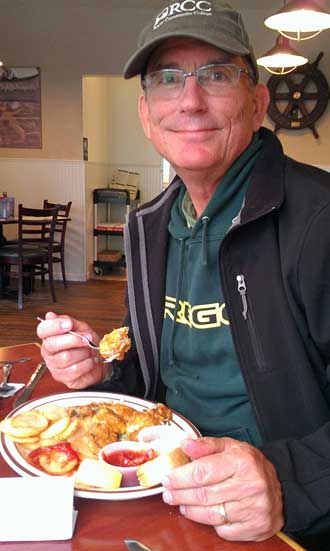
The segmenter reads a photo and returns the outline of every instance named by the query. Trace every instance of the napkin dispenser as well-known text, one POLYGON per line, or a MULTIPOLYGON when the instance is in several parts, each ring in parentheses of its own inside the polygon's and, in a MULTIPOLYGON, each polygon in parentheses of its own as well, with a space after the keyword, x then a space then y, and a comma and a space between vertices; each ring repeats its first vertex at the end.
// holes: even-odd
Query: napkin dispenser
POLYGON ((73 507, 74 485, 74 477, 59 477, 43 476, 41 477, 21 477, 0 478, 0 493, 1 497, 0 504, 0 542, 39 541, 70 540, 73 535, 77 514, 73 507))
POLYGON ((4 194, 0 199, 0 218, 6 219, 9 218, 14 217, 15 205, 15 198, 13 197, 8 197, 4 194))

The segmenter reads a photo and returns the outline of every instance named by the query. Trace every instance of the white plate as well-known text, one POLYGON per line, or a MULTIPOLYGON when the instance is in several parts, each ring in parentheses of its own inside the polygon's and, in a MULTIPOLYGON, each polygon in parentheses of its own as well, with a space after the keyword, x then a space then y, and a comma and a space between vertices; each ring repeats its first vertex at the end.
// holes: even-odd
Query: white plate
MULTIPOLYGON (((154 406, 156 403, 131 396, 101 392, 72 392, 70 393, 56 394, 28 402, 21 406, 14 409, 7 417, 11 417, 17 414, 41 407, 46 404, 55 404, 65 407, 69 407, 75 405, 84 405, 93 402, 114 401, 123 403, 137 410, 142 411, 154 406)), ((160 485, 152 488, 145 488, 138 486, 123 488, 116 490, 107 490, 91 489, 85 490, 75 489, 75 495, 79 497, 95 499, 114 500, 123 500, 140 498, 161 493, 164 488, 160 485)), ((23 476, 50 476, 29 464, 19 452, 14 442, 8 437, 1 432, 0 435, 0 448, 2 455, 5 460, 14 471, 23 476)), ((188 434, 192 436, 201 436, 196 427, 185 418, 179 414, 173 412, 173 418, 170 424, 183 430, 188 434)))

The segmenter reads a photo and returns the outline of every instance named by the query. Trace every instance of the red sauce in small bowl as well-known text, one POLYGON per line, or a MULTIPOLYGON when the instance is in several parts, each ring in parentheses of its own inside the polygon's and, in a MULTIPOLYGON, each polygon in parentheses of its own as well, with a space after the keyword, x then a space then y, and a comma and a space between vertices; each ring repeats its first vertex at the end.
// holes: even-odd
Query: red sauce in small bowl
POLYGON ((120 449, 108 453, 103 451, 103 460, 112 465, 124 468, 138 466, 146 462, 155 458, 158 454, 152 449, 144 449, 136 450, 124 449, 120 449))

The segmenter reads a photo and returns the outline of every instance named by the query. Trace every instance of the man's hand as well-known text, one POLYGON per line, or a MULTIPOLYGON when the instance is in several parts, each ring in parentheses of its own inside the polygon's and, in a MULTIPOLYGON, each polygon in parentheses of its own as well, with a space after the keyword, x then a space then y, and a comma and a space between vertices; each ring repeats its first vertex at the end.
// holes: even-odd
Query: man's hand
POLYGON ((189 519, 214 526, 218 535, 224 539, 235 541, 262 541, 272 536, 282 528, 284 523, 281 487, 274 467, 258 449, 248 444, 229 438, 201 438, 196 440, 186 439, 181 444, 183 451, 194 461, 175 470, 166 476, 163 482, 165 489, 163 496, 165 502, 171 505, 179 505, 181 513, 189 519), (223 509, 219 504, 224 504, 228 524, 223 517, 223 509))
POLYGON ((68 387, 72 389, 81 389, 100 382, 104 379, 109 364, 105 364, 99 355, 98 351, 92 350, 85 341, 77 336, 71 335, 68 331, 73 330, 87 337, 98 344, 99 338, 86 323, 74 319, 68 316, 59 316, 52 312, 48 312, 45 320, 38 325, 37 333, 42 342, 41 353, 54 379, 65 384, 68 387))

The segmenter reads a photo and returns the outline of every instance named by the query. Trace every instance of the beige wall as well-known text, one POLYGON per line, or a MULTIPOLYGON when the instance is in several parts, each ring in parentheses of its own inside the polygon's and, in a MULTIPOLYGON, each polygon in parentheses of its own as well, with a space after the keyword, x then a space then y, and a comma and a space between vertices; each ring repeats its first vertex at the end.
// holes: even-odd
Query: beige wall
POLYGON ((125 163, 129 162, 134 163, 155 165, 159 166, 159 156, 155 151, 152 145, 145 136, 142 128, 138 114, 138 98, 141 93, 141 89, 139 78, 135 78, 127 81, 120 77, 110 79, 110 117, 109 124, 114 126, 114 132, 111 137, 109 157, 111 162, 116 163, 125 163))
MULTIPOLYGON (((0 54, 7 64, 13 66, 40 66, 42 78, 42 110, 43 146, 41 150, 31 150, 0 148, 0 157, 15 157, 65 159, 82 159, 82 75, 111 74, 120 74, 124 63, 135 46, 136 36, 149 10, 143 8, 143 1, 89 0, 32 0, 25 2, 18 0, 2 0, 0 24, 0 54)), ((310 131, 281 131, 279 136, 287 152, 298 159, 324 166, 328 165, 328 154, 330 131, 330 107, 317 126, 321 140, 315 141, 310 131)), ((261 8, 256 10, 248 9, 249 2, 232 1, 234 6, 241 8, 258 55, 273 46, 277 34, 263 26, 263 19, 278 7, 278 3, 272 0, 251 3, 261 8)), ((326 53, 319 67, 330 80, 330 60, 328 54, 329 31, 325 31, 312 40, 296 46, 302 53, 306 53, 312 61, 322 49, 326 53)), ((126 82, 124 94, 126 101, 125 110, 116 96, 118 110, 112 114, 115 121, 122 117, 129 123, 129 117, 134 115, 136 102, 134 86, 126 82)), ((144 155, 135 121, 132 135, 137 137, 137 149, 112 139, 110 150, 114 154, 123 155, 128 162, 128 157, 136 151, 144 155)), ((107 146, 98 142, 95 146, 96 152, 107 146)), ((268 80, 268 74, 263 70, 261 76, 263 80, 268 80)), ((266 122, 269 126, 273 126, 270 120, 266 122)), ((330 9, 328 0, 325 7, 330 9)))
POLYGON ((140 79, 136 78, 125 81, 121 76, 86 76, 83 80, 83 128, 84 136, 88 137, 89 143, 89 160, 93 162, 116 164, 137 164, 160 165, 160 158, 150 142, 145 136, 138 115, 138 98, 141 92, 140 79))
POLYGON ((109 159, 110 141, 110 136, 112 133, 112 128, 110 123, 109 104, 109 77, 92 77, 83 77, 83 136, 88 139, 88 157, 89 161, 100 163, 107 163, 109 159))

